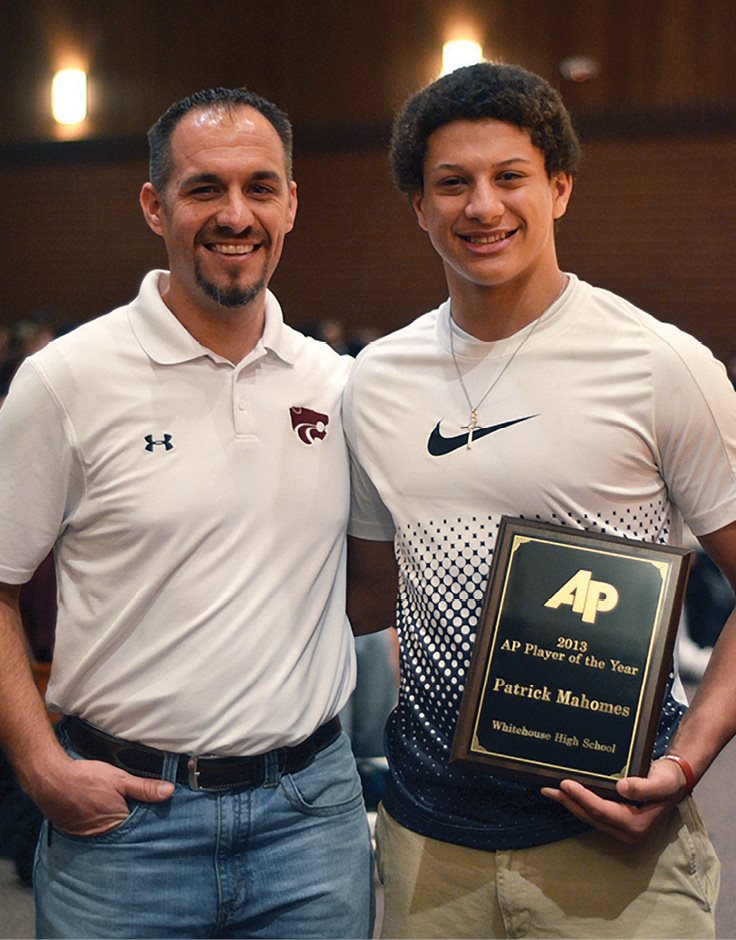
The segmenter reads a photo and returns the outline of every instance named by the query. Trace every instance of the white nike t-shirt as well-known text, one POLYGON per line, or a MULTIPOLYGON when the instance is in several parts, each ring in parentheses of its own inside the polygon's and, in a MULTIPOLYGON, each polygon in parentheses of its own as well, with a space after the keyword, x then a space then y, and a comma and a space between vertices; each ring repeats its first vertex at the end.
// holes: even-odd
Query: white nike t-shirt
MULTIPOLYGON (((569 834, 570 822, 530 792, 520 801, 511 785, 448 767, 449 752, 501 515, 516 516, 661 543, 681 544, 683 516, 696 536, 712 532, 736 519, 736 398, 723 368, 699 342, 672 326, 661 323, 621 298, 571 277, 565 291, 537 322, 522 348, 523 332, 499 342, 485 343, 456 331, 454 350, 471 403, 478 402, 518 348, 517 353, 478 410, 478 426, 468 449, 469 408, 449 349, 450 301, 402 329, 371 344, 358 358, 344 396, 344 424, 354 462, 350 534, 373 540, 394 539, 400 571, 397 623, 401 641, 402 692, 387 735, 393 778, 385 806, 402 824, 435 838, 488 848, 540 843, 569 834)), ((683 709, 671 695, 666 701, 658 746, 663 748, 683 709)))

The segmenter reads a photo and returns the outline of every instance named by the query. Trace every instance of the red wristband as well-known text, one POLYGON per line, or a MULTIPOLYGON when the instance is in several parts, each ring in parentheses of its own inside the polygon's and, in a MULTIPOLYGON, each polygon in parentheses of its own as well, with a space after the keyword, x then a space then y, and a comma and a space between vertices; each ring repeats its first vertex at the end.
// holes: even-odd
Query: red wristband
POLYGON ((696 779, 692 768, 688 761, 679 755, 672 753, 666 753, 663 758, 676 762, 682 771, 686 781, 686 791, 689 795, 693 790, 696 784, 696 779))

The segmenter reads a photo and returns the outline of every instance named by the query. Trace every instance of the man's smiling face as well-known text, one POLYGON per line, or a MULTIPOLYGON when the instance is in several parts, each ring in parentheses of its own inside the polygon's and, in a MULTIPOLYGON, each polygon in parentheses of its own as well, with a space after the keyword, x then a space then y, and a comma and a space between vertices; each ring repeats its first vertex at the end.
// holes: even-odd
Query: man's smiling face
POLYGON ((163 193, 159 194, 147 183, 141 198, 148 225, 165 239, 171 275, 167 301, 175 312, 183 306, 212 311, 245 307, 263 295, 280 258, 286 233, 292 229, 296 210, 296 185, 287 177, 286 158, 282 142, 269 120, 252 107, 215 105, 193 110, 184 116, 174 130, 170 142, 171 171, 163 193))

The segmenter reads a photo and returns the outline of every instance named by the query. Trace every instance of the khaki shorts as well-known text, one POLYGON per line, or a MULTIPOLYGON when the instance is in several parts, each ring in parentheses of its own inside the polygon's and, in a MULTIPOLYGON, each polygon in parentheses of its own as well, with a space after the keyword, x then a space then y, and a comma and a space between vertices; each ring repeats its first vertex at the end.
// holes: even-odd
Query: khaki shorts
POLYGON ((380 807, 376 830, 378 874, 384 886, 383 938, 711 938, 715 936, 714 909, 720 878, 720 864, 692 798, 687 798, 676 808, 665 825, 643 844, 633 848, 595 830, 569 839, 527 849, 492 852, 463 847, 421 836, 402 827, 380 807))

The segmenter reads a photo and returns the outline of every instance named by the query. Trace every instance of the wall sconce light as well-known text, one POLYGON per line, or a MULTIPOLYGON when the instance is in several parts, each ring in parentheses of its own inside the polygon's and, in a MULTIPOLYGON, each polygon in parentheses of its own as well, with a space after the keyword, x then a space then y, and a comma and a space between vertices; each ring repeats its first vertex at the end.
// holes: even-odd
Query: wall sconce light
POLYGON ((445 75, 460 67, 474 64, 483 60, 483 49, 479 42, 469 39, 456 39, 444 43, 442 50, 442 67, 441 74, 445 75))
POLYGON ((52 81, 51 104, 53 117, 56 122, 63 125, 79 124, 87 117, 87 76, 85 71, 81 69, 61 69, 55 73, 52 81))
POLYGON ((563 77, 577 83, 583 83, 595 78, 600 74, 601 68, 599 62, 595 59, 591 57, 583 55, 569 56, 560 62, 559 68, 563 77))

